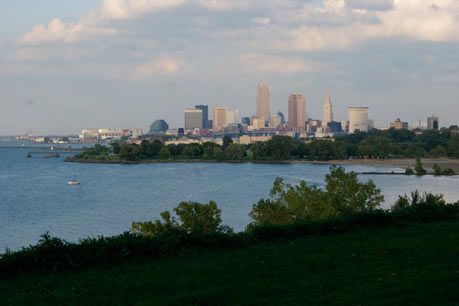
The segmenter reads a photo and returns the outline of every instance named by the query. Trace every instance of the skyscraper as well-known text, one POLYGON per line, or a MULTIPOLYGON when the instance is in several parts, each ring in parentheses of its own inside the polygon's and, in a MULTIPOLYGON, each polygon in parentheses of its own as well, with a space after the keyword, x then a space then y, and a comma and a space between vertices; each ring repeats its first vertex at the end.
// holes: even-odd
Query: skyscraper
POLYGON ((363 132, 367 132, 368 130, 368 107, 349 107, 348 109, 349 123, 349 133, 353 133, 357 131, 363 132))
POLYGON ((322 126, 327 126, 328 123, 333 121, 333 114, 331 101, 329 93, 329 91, 327 88, 326 96, 324 104, 323 113, 323 119, 322 126))
POLYGON ((432 129, 438 130, 439 128, 439 118, 436 116, 432 116, 427 118, 427 129, 431 130, 432 129))
POLYGON ((201 129, 203 128, 202 123, 203 112, 199 109, 186 109, 185 112, 185 129, 189 130, 197 128, 201 129))
POLYGON ((281 118, 281 124, 282 126, 285 122, 285 119, 284 114, 280 111, 276 114, 279 115, 281 118))
POLYGON ((239 120, 239 110, 235 110, 233 111, 227 111, 227 125, 236 124, 238 124, 239 120))
POLYGON ((258 86, 257 97, 256 113, 256 117, 260 119, 262 118, 266 121, 269 121, 270 117, 269 95, 269 91, 266 83, 265 83, 263 79, 258 86))
POLYGON ((208 125, 208 106, 206 105, 197 105, 196 104, 195 109, 199 109, 202 110, 203 117, 203 121, 202 125, 205 129, 209 128, 208 125))
POLYGON ((221 106, 217 106, 213 108, 213 130, 216 131, 220 131, 225 127, 227 127, 227 107, 221 106))
POLYGON ((297 129, 305 127, 306 115, 306 104, 305 99, 303 94, 291 94, 289 99, 288 110, 288 116, 289 120, 288 125, 290 129, 297 129))

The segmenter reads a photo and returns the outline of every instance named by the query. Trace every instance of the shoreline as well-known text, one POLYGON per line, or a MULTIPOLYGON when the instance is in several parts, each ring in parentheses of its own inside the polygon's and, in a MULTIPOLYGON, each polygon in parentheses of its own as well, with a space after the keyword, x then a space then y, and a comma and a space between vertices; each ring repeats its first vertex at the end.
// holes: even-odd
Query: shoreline
MULTIPOLYGON (((139 161, 113 160, 109 160, 87 159, 87 160, 72 158, 66 158, 65 162, 91 163, 114 164, 132 164, 155 163, 237 163, 304 163, 315 164, 338 165, 354 165, 371 166, 390 167, 404 169, 408 167, 414 168, 415 160, 414 158, 388 159, 360 159, 338 160, 320 161, 298 160, 261 161, 229 160, 224 160, 220 161, 216 160, 192 159, 145 160, 139 161)), ((435 163, 436 163, 442 168, 452 168, 456 173, 459 172, 459 159, 439 158, 425 158, 421 160, 426 170, 432 170, 435 163)))

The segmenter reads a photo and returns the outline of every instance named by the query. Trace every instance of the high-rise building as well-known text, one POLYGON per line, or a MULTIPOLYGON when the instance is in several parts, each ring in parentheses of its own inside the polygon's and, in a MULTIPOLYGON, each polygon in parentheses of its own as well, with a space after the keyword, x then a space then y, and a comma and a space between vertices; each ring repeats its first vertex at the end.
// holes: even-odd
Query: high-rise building
POLYGON ((323 126, 327 126, 328 123, 333 121, 333 114, 331 101, 329 93, 329 91, 327 88, 326 96, 323 109, 323 119, 322 124, 323 126))
POLYGON ((199 109, 202 110, 202 114, 203 120, 202 126, 204 129, 208 129, 208 106, 206 105, 197 105, 196 104, 195 109, 199 109))
POLYGON ((262 118, 254 117, 252 120, 252 128, 256 130, 265 128, 265 122, 264 118, 262 118))
POLYGON ((270 123, 269 121, 270 126, 274 128, 278 128, 281 127, 282 123, 282 117, 276 114, 270 117, 270 123))
POLYGON ((439 128, 439 117, 435 116, 432 116, 427 118, 427 129, 431 130, 432 129, 438 130, 439 128))
POLYGON ((150 133, 159 133, 167 131, 169 128, 168 124, 163 120, 155 120, 150 126, 150 133))
POLYGON ((256 117, 260 119, 262 118, 266 121, 269 121, 270 118, 269 93, 268 87, 266 83, 262 80, 259 85, 258 87, 257 96, 256 113, 256 117))
POLYGON ((394 122, 390 122, 390 128, 393 128, 397 130, 402 129, 408 129, 408 122, 403 122, 399 119, 401 118, 397 118, 394 122))
POLYGON ((227 107, 221 106, 217 106, 213 108, 213 130, 216 131, 220 131, 224 128, 227 127, 227 107))
POLYGON ((363 132, 367 132, 368 130, 368 107, 349 107, 348 109, 349 125, 348 130, 349 128, 349 133, 353 133, 357 131, 363 132))
POLYGON ((349 121, 341 121, 341 127, 343 132, 348 133, 349 131, 349 121))
POLYGON ((375 123, 373 119, 368 119, 368 127, 369 131, 371 129, 375 129, 375 123))
POLYGON ((233 111, 227 111, 227 125, 236 124, 240 123, 239 122, 239 110, 235 110, 233 111))
POLYGON ((251 121, 250 117, 242 117, 241 122, 241 123, 246 125, 249 126, 251 125, 251 121))
POLYGON ((330 132, 335 133, 339 133, 343 132, 342 126, 341 122, 338 122, 332 121, 327 123, 327 127, 329 128, 330 132))
POLYGON ((201 129, 203 128, 202 123, 203 125, 203 113, 201 109, 186 109, 185 112, 185 130, 189 130, 197 128, 201 129))
POLYGON ((289 120, 288 125, 290 129, 294 129, 305 128, 306 114, 306 104, 305 99, 303 94, 291 94, 289 98, 288 109, 288 116, 289 120))
POLYGON ((280 111, 276 114, 280 116, 281 120, 281 125, 284 125, 285 121, 285 117, 283 113, 280 111))

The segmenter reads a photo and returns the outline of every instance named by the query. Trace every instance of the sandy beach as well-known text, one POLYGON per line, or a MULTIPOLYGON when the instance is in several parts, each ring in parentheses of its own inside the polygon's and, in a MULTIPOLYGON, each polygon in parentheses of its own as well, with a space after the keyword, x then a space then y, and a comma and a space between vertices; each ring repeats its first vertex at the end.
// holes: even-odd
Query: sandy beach
MULTIPOLYGON (((404 169, 408 167, 414 169, 415 159, 358 159, 340 160, 318 161, 296 160, 272 161, 251 161, 255 163, 303 163, 337 165, 362 165, 377 166, 394 167, 404 169)), ((188 163, 192 162, 205 163, 241 163, 250 162, 250 161, 238 160, 225 160, 219 161, 215 160, 193 159, 167 159, 145 160, 137 161, 115 160, 83 159, 71 158, 66 158, 65 162, 93 163, 116 164, 131 164, 154 163, 188 163)), ((459 159, 437 158, 426 158, 421 160, 425 169, 429 172, 433 172, 432 166, 436 163, 442 168, 451 168, 457 173, 459 173, 459 159)))
MULTIPOLYGON (((414 168, 415 163, 415 159, 405 158, 407 159, 363 159, 341 160, 333 160, 321 162, 322 161, 313 161, 312 163, 322 164, 363 165, 377 166, 396 167, 405 169, 408 167, 414 168)), ((459 159, 437 158, 426 158, 421 160, 425 169, 430 172, 433 171, 432 166, 436 163, 442 168, 452 168, 457 174, 459 171, 459 159)))

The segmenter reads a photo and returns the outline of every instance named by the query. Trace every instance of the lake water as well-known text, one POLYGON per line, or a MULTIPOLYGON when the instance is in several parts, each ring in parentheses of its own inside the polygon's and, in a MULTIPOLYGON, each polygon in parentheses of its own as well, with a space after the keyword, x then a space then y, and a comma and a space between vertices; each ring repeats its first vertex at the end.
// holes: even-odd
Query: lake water
MULTIPOLYGON (((102 235, 115 235, 129 230, 132 222, 158 219, 161 211, 171 210, 181 201, 207 202, 214 199, 222 211, 223 223, 240 232, 250 221, 248 215, 253 204, 261 198, 267 198, 273 182, 276 177, 284 178, 287 182, 295 184, 305 179, 310 184, 323 185, 329 166, 298 163, 284 164, 256 164, 248 163, 236 164, 214 163, 169 163, 125 165, 67 163, 60 159, 38 157, 26 158, 29 149, 0 149, 0 254, 8 247, 14 250, 37 242, 40 235, 48 231, 52 235, 71 241, 76 241, 80 238, 102 235), (73 178, 82 184, 71 186, 66 183, 73 178)), ((454 202, 459 200, 459 176, 451 177, 381 176, 361 175, 360 180, 373 179, 386 198, 383 207, 390 207, 400 194, 409 193, 414 190, 427 191, 444 194, 446 200, 454 202)), ((345 166, 346 169, 360 172, 381 170, 381 167, 355 166, 345 166)), ((402 171, 396 168, 383 168, 383 171, 402 171)), ((1 147, 9 143, 0 142, 1 147)))

